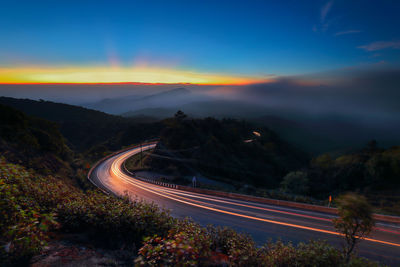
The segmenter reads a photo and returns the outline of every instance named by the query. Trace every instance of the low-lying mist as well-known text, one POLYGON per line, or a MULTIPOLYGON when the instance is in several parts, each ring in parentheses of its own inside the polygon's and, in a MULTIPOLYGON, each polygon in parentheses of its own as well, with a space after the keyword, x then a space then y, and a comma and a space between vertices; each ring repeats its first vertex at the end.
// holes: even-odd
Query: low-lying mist
POLYGON ((0 95, 22 98, 41 99, 79 105, 108 113, 130 117, 144 116, 159 119, 173 116, 178 109, 193 117, 205 117, 210 116, 218 118, 230 117, 249 120, 270 127, 286 138, 310 151, 318 152, 363 144, 368 140, 377 139, 383 146, 398 145, 400 141, 400 69, 344 69, 342 70, 310 75, 286 77, 279 77, 268 83, 239 86, 207 86, 174 84, 154 85, 141 84, 53 85, 0 85, 0 95))

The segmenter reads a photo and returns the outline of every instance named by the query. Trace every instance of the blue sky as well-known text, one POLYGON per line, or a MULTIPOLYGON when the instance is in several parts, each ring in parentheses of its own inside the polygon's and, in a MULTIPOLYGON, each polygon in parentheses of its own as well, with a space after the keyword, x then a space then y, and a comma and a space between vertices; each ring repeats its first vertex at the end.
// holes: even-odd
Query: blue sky
POLYGON ((205 72, 263 76, 272 74, 280 76, 304 74, 349 67, 379 64, 396 65, 400 60, 400 1, 338 1, 142 1, 3 1, 0 11, 0 67, 16 67, 30 65, 41 65, 52 66, 67 65, 104 66, 116 64, 126 66, 141 64, 205 72))

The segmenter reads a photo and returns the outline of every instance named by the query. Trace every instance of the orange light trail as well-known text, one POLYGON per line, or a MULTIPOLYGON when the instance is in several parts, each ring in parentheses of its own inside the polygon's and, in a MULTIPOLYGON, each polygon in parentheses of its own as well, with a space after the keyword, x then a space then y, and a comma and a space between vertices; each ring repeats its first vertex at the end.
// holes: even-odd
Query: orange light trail
POLYGON ((5 68, 0 67, 0 84, 88 84, 129 83, 152 84, 180 84, 185 83, 189 84, 210 85, 241 85, 264 82, 269 79, 258 77, 222 74, 205 73, 201 72, 168 68, 146 67, 88 67, 47 67, 40 66, 38 67, 17 67, 5 68))
MULTIPOLYGON (((190 202, 186 199, 180 199, 174 196, 170 193, 167 193, 165 189, 163 194, 151 188, 159 188, 164 189, 163 187, 152 185, 151 186, 143 182, 136 180, 132 180, 132 178, 126 175, 120 171, 121 164, 132 154, 126 154, 121 156, 114 161, 111 166, 110 173, 113 176, 125 181, 126 182, 149 192, 178 202, 197 207, 217 212, 240 217, 274 224, 296 228, 300 229, 307 230, 340 236, 344 236, 343 234, 333 231, 312 227, 289 223, 266 219, 224 210, 190 202)), ((400 247, 400 244, 376 239, 370 238, 361 238, 364 240, 393 246, 400 247)), ((151 146, 143 147, 143 149, 148 149, 156 145, 149 145, 151 146)), ((176 190, 169 189, 171 192, 176 190)))
MULTIPOLYGON (((177 195, 182 195, 211 201, 233 205, 244 207, 261 210, 272 212, 280 213, 290 215, 302 217, 312 219, 323 221, 331 222, 333 220, 331 219, 325 218, 307 215, 293 212, 286 211, 267 208, 235 202, 223 200, 213 197, 208 197, 200 196, 199 194, 191 193, 190 194, 181 192, 182 191, 167 188, 161 187, 160 191, 164 192, 164 193, 168 194, 168 191, 172 191, 177 195)), ((400 231, 394 231, 386 229, 379 227, 375 227, 373 228, 380 231, 389 232, 398 235, 400 235, 400 231)), ((188 200, 194 201, 199 203, 203 203, 201 201, 197 201, 182 197, 181 198, 188 200)))

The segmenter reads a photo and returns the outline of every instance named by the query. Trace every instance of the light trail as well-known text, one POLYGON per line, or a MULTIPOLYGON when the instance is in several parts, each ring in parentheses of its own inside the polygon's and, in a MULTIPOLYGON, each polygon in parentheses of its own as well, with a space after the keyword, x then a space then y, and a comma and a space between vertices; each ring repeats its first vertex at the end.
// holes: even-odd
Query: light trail
MULTIPOLYGON (((301 217, 318 220, 323 221, 331 222, 333 220, 331 219, 325 218, 308 215, 293 212, 285 211, 274 209, 267 208, 251 205, 235 202, 223 200, 217 198, 211 197, 204 197, 197 194, 198 195, 195 194, 185 193, 179 190, 177 190, 161 187, 160 191, 165 192, 169 192, 173 191, 174 194, 179 195, 183 195, 191 197, 217 202, 245 207, 266 211, 285 214, 294 216, 301 217)), ((374 227, 374 229, 381 231, 383 231, 395 234, 400 235, 400 232, 386 229, 379 227, 374 227)))
MULTIPOLYGON (((273 212, 297 216, 308 218, 325 221, 331 221, 331 219, 324 218, 307 215, 303 214, 285 211, 278 210, 267 208, 251 205, 234 202, 223 200, 218 199, 210 197, 204 197, 192 194, 184 193, 177 190, 176 190, 175 194, 182 195, 190 196, 196 198, 223 203, 232 205, 236 205, 238 206, 261 210, 273 212)), ((166 190, 162 189, 161 191, 169 191, 168 189, 166 190)))
MULTIPOLYGON (((179 202, 188 205, 225 214, 258 221, 291 227, 306 230, 339 236, 343 236, 343 234, 333 231, 312 227, 296 224, 277 221, 238 213, 216 208, 211 207, 200 204, 198 204, 188 201, 189 199, 185 198, 181 199, 173 195, 175 190, 166 190, 163 187, 149 184, 138 180, 131 177, 125 174, 120 170, 122 165, 125 160, 135 153, 140 148, 136 148, 136 149, 117 158, 113 161, 110 169, 110 173, 112 172, 113 176, 118 178, 128 183, 141 189, 156 195, 179 202)), ((400 244, 371 238, 361 238, 368 241, 398 247, 400 247, 400 244)), ((148 149, 153 147, 156 145, 150 145, 146 147, 142 147, 142 149, 148 149)), ((233 204, 227 201, 229 204, 233 204)), ((249 207, 253 206, 248 205, 249 207)))
MULTIPOLYGON (((274 209, 266 208, 253 205, 245 204, 237 202, 226 200, 222 200, 218 198, 212 196, 206 197, 202 195, 194 193, 187 193, 180 190, 173 189, 161 187, 156 188, 160 191, 170 195, 181 195, 196 198, 202 199, 210 201, 222 203, 230 205, 234 205, 244 207, 255 209, 272 212, 290 215, 298 217, 303 217, 305 218, 318 220, 322 221, 331 222, 331 219, 302 214, 293 212, 285 211, 274 209)), ((123 162, 134 154, 135 149, 133 152, 120 157, 118 162, 122 167, 123 162)), ((376 230, 392 233, 400 236, 400 232, 386 229, 379 227, 375 227, 376 230)), ((203 202, 181 197, 185 200, 194 201, 200 203, 207 204, 203 202)), ((149 149, 154 148, 155 145, 150 145, 147 147, 142 147, 145 149, 149 149)), ((142 185, 148 186, 148 184, 142 182, 142 185)), ((212 206, 218 206, 217 204, 212 206)), ((235 211, 236 209, 231 208, 235 211)))

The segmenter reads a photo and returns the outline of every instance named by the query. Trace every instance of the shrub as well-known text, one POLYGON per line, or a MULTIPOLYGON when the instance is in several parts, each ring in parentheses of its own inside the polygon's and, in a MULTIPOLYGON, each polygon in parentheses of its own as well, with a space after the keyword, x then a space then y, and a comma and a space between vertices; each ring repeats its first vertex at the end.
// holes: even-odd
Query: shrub
POLYGON ((254 242, 248 235, 239 234, 232 229, 209 226, 205 228, 195 223, 188 220, 183 220, 170 230, 167 237, 155 236, 146 239, 144 245, 139 251, 139 256, 135 261, 137 266, 218 266, 222 265, 237 266, 253 266, 256 262, 256 254, 257 250, 254 242))
POLYGON ((341 251, 322 241, 311 241, 308 243, 299 243, 296 247, 290 243, 286 244, 280 241, 274 243, 270 242, 261 248, 257 248, 253 240, 247 236, 236 232, 228 228, 218 228, 211 226, 204 228, 195 223, 188 221, 180 221, 169 233, 166 237, 158 236, 154 236, 146 239, 144 245, 139 251, 139 257, 135 260, 136 266, 268 266, 279 267, 294 266, 298 267, 315 266, 327 267, 332 266, 379 266, 375 263, 362 258, 358 258, 353 256, 347 264, 344 259, 341 251))
POLYGON ((308 243, 299 243, 296 248, 291 243, 285 244, 280 241, 273 243, 269 243, 264 247, 260 249, 258 256, 262 265, 267 266, 335 266, 339 266, 342 262, 342 258, 340 252, 336 249, 324 242, 316 241, 311 241, 308 243))
POLYGON ((29 173, 18 166, 6 163, 4 159, 0 157, 0 229, 2 240, 5 244, 5 249, 6 259, 2 259, 3 264, 24 264, 34 255, 40 251, 44 244, 45 246, 49 231, 58 225, 55 220, 55 214, 51 212, 47 213, 43 212, 40 207, 27 196, 22 189, 21 184, 22 180, 29 178, 29 173))
POLYGON ((337 198, 338 206, 338 218, 333 219, 333 222, 336 229, 344 235, 345 243, 343 250, 346 262, 349 262, 352 252, 361 239, 369 236, 375 224, 371 207, 364 196, 352 193, 348 193, 337 198))
POLYGON ((252 238, 248 235, 242 234, 237 232, 232 229, 225 227, 218 227, 208 226, 207 230, 211 237, 212 241, 212 250, 216 252, 218 256, 222 259, 227 256, 227 260, 231 266, 252 266, 256 264, 257 252, 256 245, 252 238))
MULTIPOLYGON (((0 158, 0 222, 1 240, 5 245, 7 258, 1 258, 0 264, 26 264, 30 257, 40 251, 53 230, 60 226, 60 230, 90 232, 104 244, 134 249, 144 238, 145 242, 139 251, 139 256, 135 262, 139 266, 227 266, 339 266, 343 264, 343 259, 339 250, 320 242, 301 243, 296 246, 280 242, 268 244, 261 248, 257 248, 254 242, 249 236, 238 233, 231 229, 209 226, 205 228, 191 221, 173 219, 167 211, 160 210, 156 205, 136 201, 132 202, 127 197, 120 199, 94 191, 83 192, 66 182, 50 176, 40 176, 17 165, 7 163, 4 158, 0 158)), ((375 266, 371 262, 353 257, 349 261, 350 266, 375 266)))
POLYGON ((309 191, 309 181, 307 177, 307 173, 306 172, 298 171, 294 171, 296 172, 291 172, 286 175, 281 183, 281 188, 282 188, 284 192, 294 194, 300 194, 307 195, 309 191))
POLYGON ((205 228, 203 228, 196 224, 186 220, 185 221, 181 221, 173 228, 169 231, 168 235, 164 238, 160 236, 155 236, 145 239, 145 242, 143 246, 139 251, 140 256, 135 261, 137 266, 196 266, 201 265, 203 266, 210 265, 211 255, 211 247, 212 241, 205 228))
POLYGON ((60 223, 60 229, 66 231, 87 231, 103 243, 114 247, 124 245, 130 247, 141 244, 143 237, 157 235, 165 236, 176 220, 171 217, 167 211, 161 210, 155 205, 137 201, 132 202, 127 198, 121 199, 105 195, 96 191, 90 191, 85 193, 64 181, 50 176, 41 176, 27 171, 21 166, 7 163, 4 158, 0 158, 0 229, 6 245, 9 251, 6 258, 10 259, 14 256, 28 260, 33 255, 39 252, 47 239, 47 234, 60 223))

